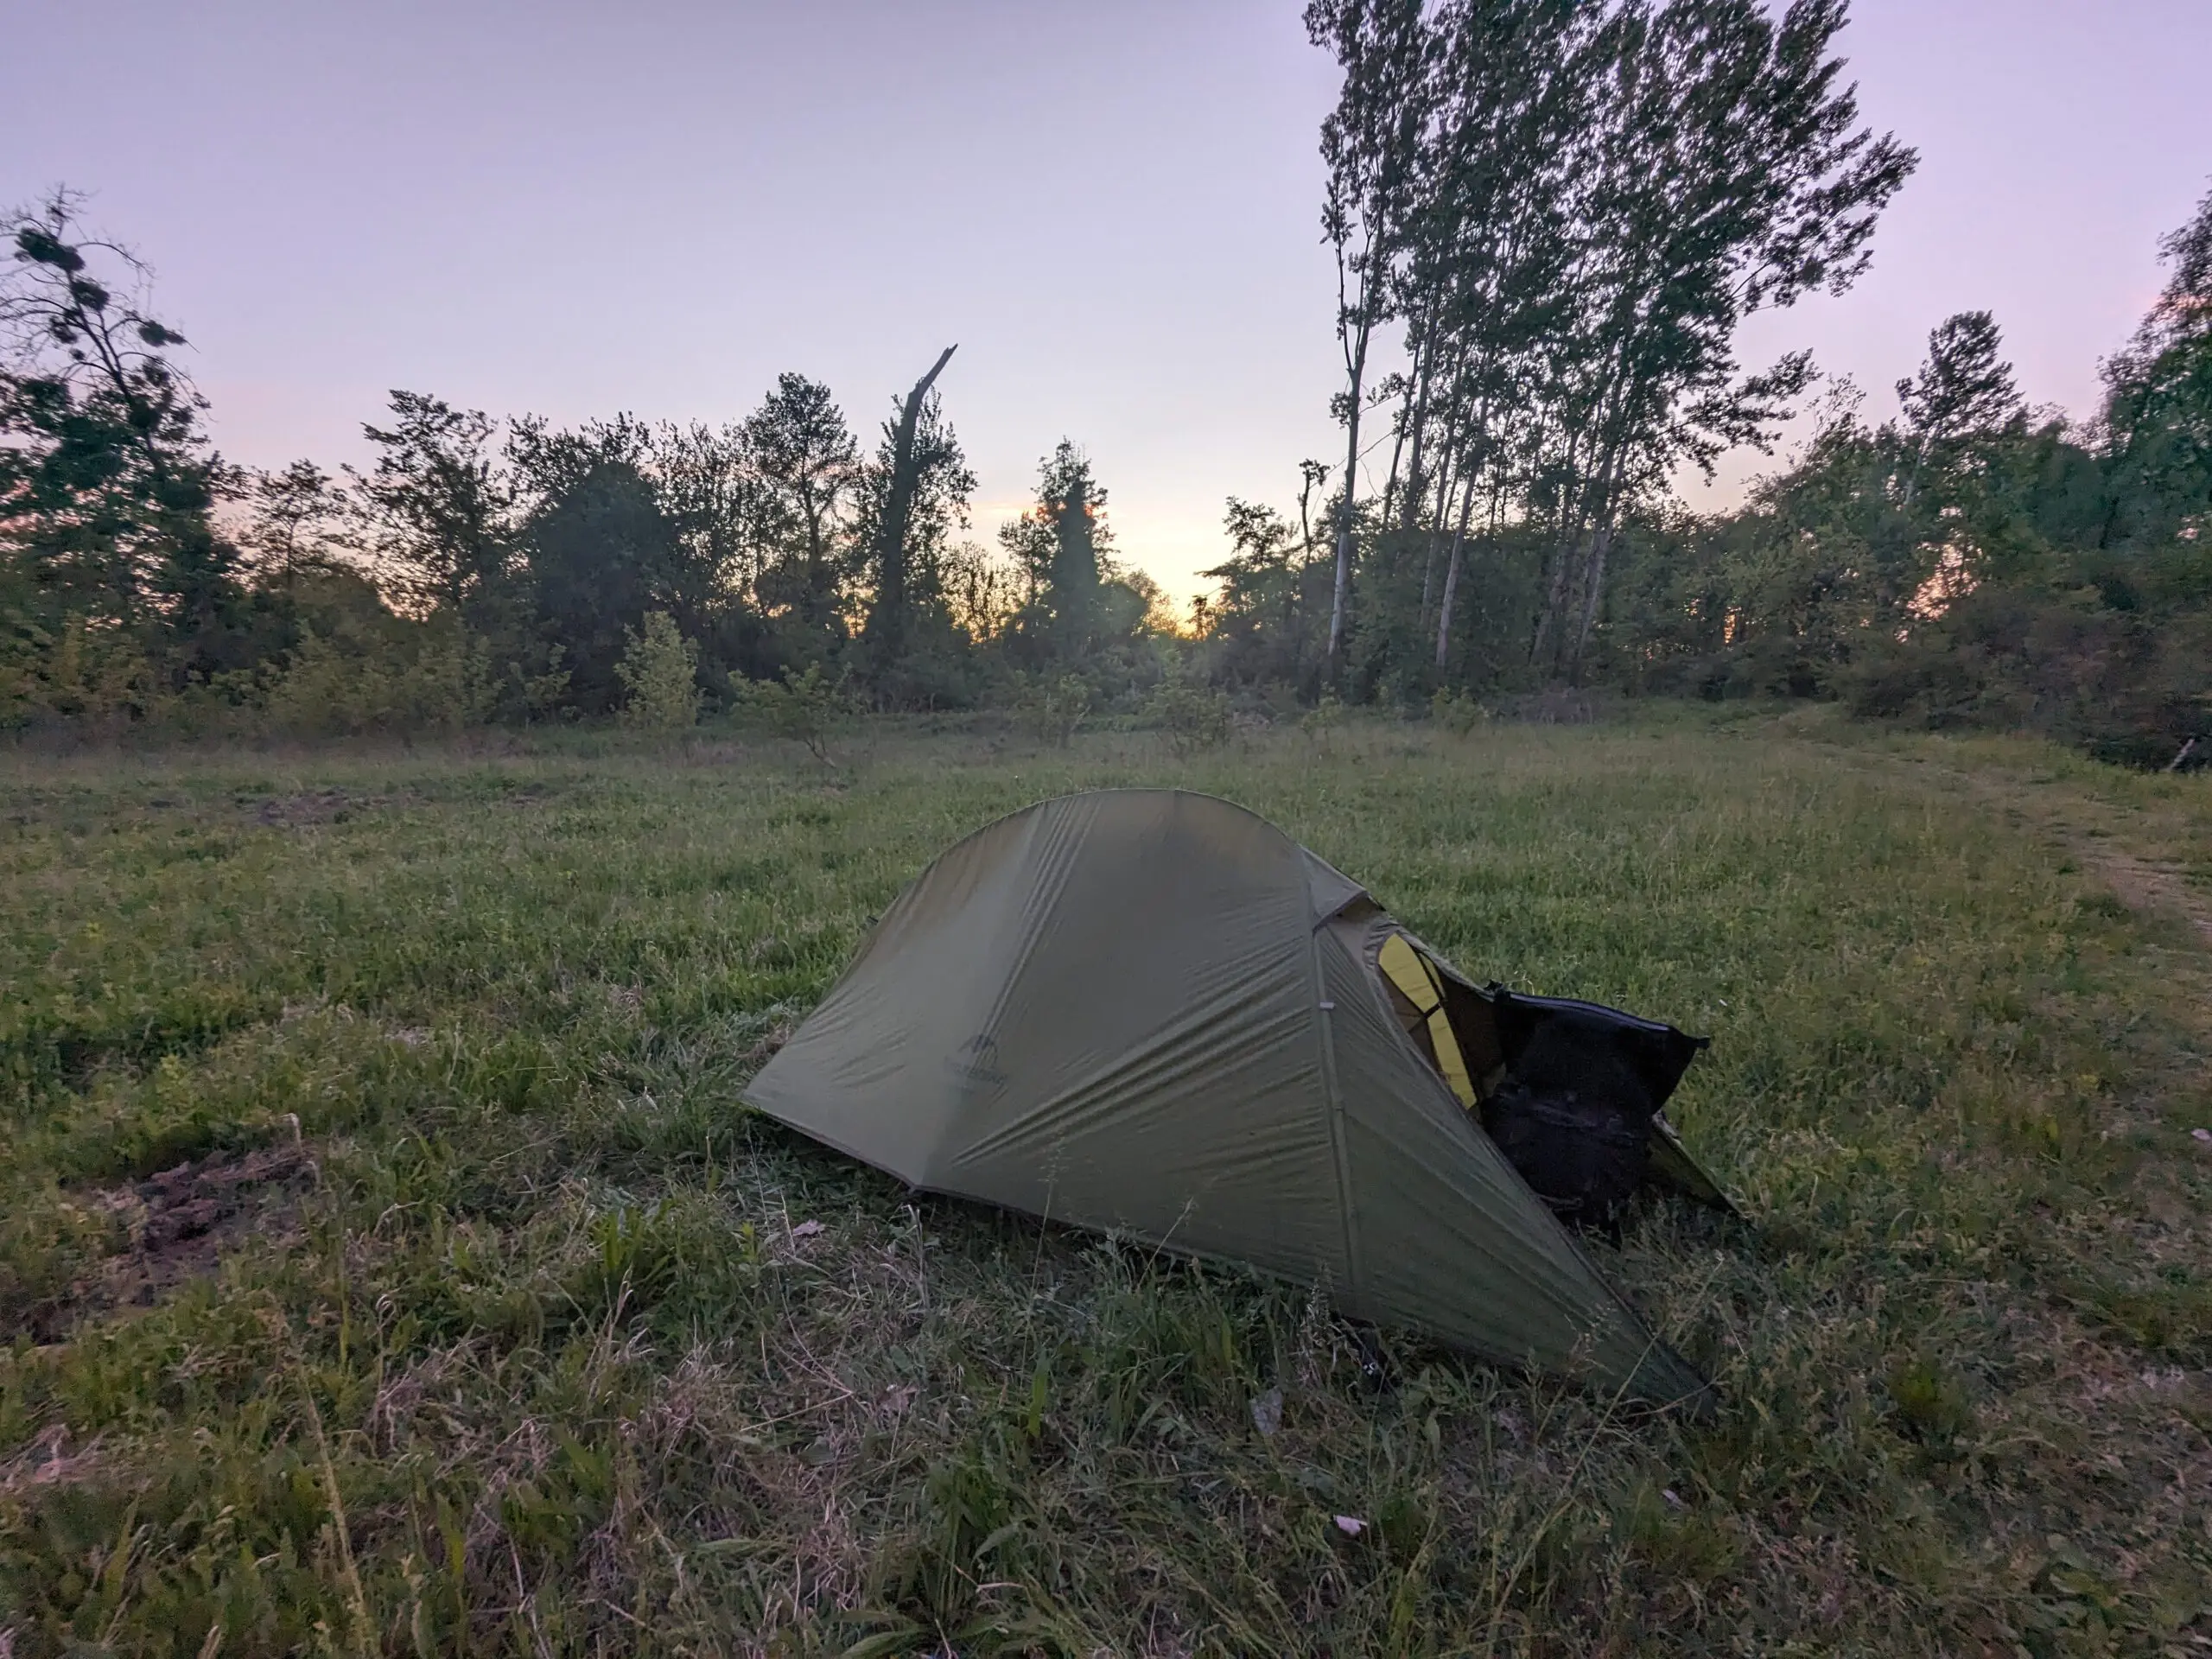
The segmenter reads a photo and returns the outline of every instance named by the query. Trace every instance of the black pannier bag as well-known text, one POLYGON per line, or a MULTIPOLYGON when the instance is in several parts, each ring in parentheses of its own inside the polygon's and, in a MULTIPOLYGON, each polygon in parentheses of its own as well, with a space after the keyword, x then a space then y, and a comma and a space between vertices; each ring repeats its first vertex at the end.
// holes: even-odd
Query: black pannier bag
POLYGON ((1630 1198, 1649 1179, 1703 1201, 1729 1207, 1717 1188, 1684 1155, 1662 1110, 1693 1059, 1709 1040, 1618 1010, 1579 1001, 1522 995, 1494 984, 1488 988, 1504 1072, 1481 1105, 1481 1122, 1486 1133, 1537 1195, 1564 1219, 1615 1234, 1630 1198))

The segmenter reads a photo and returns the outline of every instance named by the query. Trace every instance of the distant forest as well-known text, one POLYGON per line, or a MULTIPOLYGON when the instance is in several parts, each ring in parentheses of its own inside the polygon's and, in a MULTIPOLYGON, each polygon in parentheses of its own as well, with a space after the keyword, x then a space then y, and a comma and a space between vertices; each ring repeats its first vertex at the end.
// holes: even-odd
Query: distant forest
POLYGON ((2160 765, 2212 724, 2212 195, 2162 244, 2164 294, 2103 365, 2104 402, 2085 419, 2024 407, 1988 312, 1937 320, 1892 422, 1868 424, 1857 391, 1798 354, 1750 368, 1736 359, 1738 326, 1754 311, 1850 287, 1915 154, 1863 126, 1835 48, 1846 0, 1801 0, 1776 13, 1751 0, 1314 0, 1306 24, 1342 69, 1341 96, 1322 126, 1322 232, 1336 257, 1341 450, 1298 465, 1281 506, 1230 499, 1215 589, 1182 614, 1114 545, 1105 486, 1073 442, 1043 456, 1032 506, 983 547, 969 534, 975 481, 944 409, 949 348, 867 433, 805 374, 784 373, 746 419, 717 428, 613 417, 566 430, 403 391, 364 429, 372 458, 334 474, 308 460, 265 474, 223 461, 143 264, 85 226, 82 199, 65 192, 8 216, 0 317, 0 728, 355 733, 610 718, 666 728, 724 713, 1019 707, 1059 730, 1104 712, 1217 732, 1230 716, 1352 702, 1464 715, 1560 683, 1636 694, 1840 699, 1870 716, 2044 730, 2118 759, 2160 765), (1806 411, 1813 435, 1734 513, 1695 515, 1673 497, 1669 480, 1745 444, 1770 450, 1785 418, 1806 411))

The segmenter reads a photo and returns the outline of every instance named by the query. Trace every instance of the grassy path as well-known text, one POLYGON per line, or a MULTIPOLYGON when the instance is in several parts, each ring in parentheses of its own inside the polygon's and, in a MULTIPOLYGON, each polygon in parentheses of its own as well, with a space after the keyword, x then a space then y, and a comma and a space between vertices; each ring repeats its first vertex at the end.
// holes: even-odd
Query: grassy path
POLYGON ((1924 743, 1915 749, 1887 750, 1883 758, 1907 772, 1933 772, 1999 812, 2012 828, 2026 828, 2077 865, 2095 873, 2131 910, 2181 918, 2212 948, 2212 789, 2202 774, 2180 778, 2122 773, 2023 745, 2006 746, 1985 741, 1968 746, 1968 756, 1954 761, 1924 743))

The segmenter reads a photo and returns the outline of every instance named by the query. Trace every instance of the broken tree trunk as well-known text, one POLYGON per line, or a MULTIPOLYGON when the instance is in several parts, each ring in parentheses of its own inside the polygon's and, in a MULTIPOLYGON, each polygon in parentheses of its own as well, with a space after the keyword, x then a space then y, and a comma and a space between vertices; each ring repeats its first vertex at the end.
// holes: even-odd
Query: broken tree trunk
POLYGON ((878 586, 867 626, 873 666, 880 679, 904 656, 908 630, 906 542, 918 471, 914 451, 917 427, 924 400, 957 348, 957 345, 945 347, 929 371, 917 382, 903 404, 894 437, 892 477, 873 552, 878 586))

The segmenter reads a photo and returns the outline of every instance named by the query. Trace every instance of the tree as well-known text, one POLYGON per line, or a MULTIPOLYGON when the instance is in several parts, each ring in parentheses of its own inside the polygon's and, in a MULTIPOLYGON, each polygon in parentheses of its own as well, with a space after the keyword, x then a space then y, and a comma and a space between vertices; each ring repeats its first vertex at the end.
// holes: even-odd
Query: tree
POLYGON ((351 545, 346 527, 353 504, 346 491, 312 461, 302 459, 279 471, 252 474, 247 493, 253 518, 247 540, 259 577, 281 585, 289 585, 304 573, 335 566, 351 545))
POLYGON ((1863 129, 1830 46, 1845 17, 1844 0, 1796 0, 1777 13, 1756 0, 1446 0, 1429 10, 1380 0, 1335 0, 1308 9, 1309 32, 1344 68, 1340 99, 1324 124, 1325 226, 1338 253, 1348 470, 1334 503, 1338 551, 1327 661, 1370 690, 1387 682, 1412 695, 1452 667, 1454 628, 1470 604, 1497 613, 1498 569, 1470 594, 1468 562, 1548 540, 1535 607, 1516 655, 1537 672, 1577 672, 1603 609, 1611 549, 1621 523, 1660 493, 1680 463, 1708 466, 1729 445, 1770 443, 1776 422, 1815 378, 1802 353, 1746 375, 1734 358, 1737 326, 1753 311, 1854 280, 1881 209, 1913 168, 1912 151, 1863 129), (1402 319, 1408 366, 1375 389, 1394 402, 1392 461, 1379 512, 1369 512, 1358 485, 1366 365, 1376 327, 1402 319), (1348 596, 1356 574, 1363 596, 1347 663, 1348 596))
POLYGON ((1209 607, 1203 636, 1212 645, 1219 674, 1226 679, 1254 684, 1274 682, 1295 685, 1301 683, 1312 656, 1313 610, 1327 603, 1325 583, 1315 590, 1316 572, 1325 577, 1325 568, 1313 558, 1310 532, 1303 537, 1274 508, 1230 497, 1227 502, 1224 525, 1233 550, 1232 557, 1201 574, 1221 585, 1218 604, 1209 607))
POLYGON ((2108 478, 2107 505, 2097 537, 2100 548, 2194 532, 2196 545, 2212 539, 2212 193, 2207 193, 2190 221, 2160 241, 2160 255, 2169 267, 2168 283, 2128 345, 2105 365, 2107 390, 2101 437, 2108 478))
POLYGON ((2012 365, 1999 358, 2000 334, 1990 311, 1957 313, 1937 326, 1929 336, 1929 354, 1916 376, 1898 380, 1896 389, 1908 428, 1924 446, 2001 429, 2021 412, 2022 403, 2013 380, 2012 365))
POLYGON ((896 420, 887 423, 868 502, 869 565, 875 589, 864 632, 873 672, 880 686, 891 683, 907 652, 913 620, 913 598, 909 590, 914 550, 910 543, 918 499, 926 509, 957 494, 962 516, 974 482, 941 419, 931 390, 957 346, 949 345, 899 404, 896 420), (957 479, 965 483, 955 492, 946 488, 957 479), (930 486, 937 487, 938 501, 931 501, 930 486))
POLYGON ((1000 529, 1000 546, 1029 580, 1031 626, 1053 658, 1065 664, 1080 663, 1094 652, 1102 641, 1103 583, 1117 575, 1111 561, 1112 534, 1104 517, 1107 498, 1084 453, 1065 437, 1052 454, 1040 461, 1034 504, 1000 529))
POLYGON ((830 640, 839 635, 840 575, 836 555, 842 510, 857 480, 859 448, 828 387, 795 372, 787 372, 742 429, 747 458, 760 486, 758 514, 766 543, 775 550, 776 564, 764 578, 773 582, 770 601, 789 610, 804 633, 830 640))
POLYGON ((1325 238, 1334 251, 1338 276, 1337 331, 1344 358, 1347 386, 1337 403, 1346 429, 1346 465, 1340 505, 1326 660, 1331 675, 1336 673, 1344 638, 1356 543, 1354 520, 1364 383, 1376 330, 1395 310, 1394 273, 1413 210, 1416 159, 1430 111, 1429 38, 1423 26, 1421 0, 1311 0, 1304 16, 1310 40, 1332 50, 1344 72, 1338 103, 1322 124, 1321 149, 1327 176, 1322 220, 1325 238))
POLYGON ((1847 16, 1846 0, 1796 0, 1777 18, 1751 0, 1672 0, 1653 11, 1624 7, 1611 35, 1605 113, 1580 202, 1584 236, 1576 274, 1587 296, 1587 348, 1567 394, 1577 476, 1535 653, 1577 668, 1601 603, 1609 544, 1624 507, 1649 493, 1683 459, 1707 467, 1724 446, 1758 436, 1772 404, 1808 384, 1809 362, 1783 363, 1766 375, 1735 385, 1734 332, 1745 316, 1815 289, 1842 292, 1864 268, 1878 215, 1917 162, 1914 151, 1859 127, 1855 88, 1836 89, 1842 62, 1827 55, 1847 16))
POLYGON ((230 646, 243 628, 243 559, 214 524, 213 510, 230 480, 201 428, 205 403, 170 353, 185 338, 151 311, 149 270, 127 247, 85 232, 78 220, 82 198, 61 190, 40 205, 0 219, 13 256, 0 280, 0 525, 59 608, 137 632, 167 657, 173 681, 233 665, 230 646))
POLYGON ((691 636, 706 622, 714 598, 702 574, 689 570, 677 527, 662 507, 652 467, 651 433, 640 423, 621 416, 570 431, 551 432, 542 421, 528 417, 515 423, 510 449, 520 513, 514 537, 538 630, 569 667, 573 702, 585 713, 603 713, 616 706, 621 684, 618 666, 631 635, 653 613, 670 613, 672 626, 691 636))
POLYGON ((668 598, 679 625, 701 647, 702 676, 719 696, 731 693, 733 675, 768 672, 784 656, 771 641, 766 615, 772 599, 763 585, 782 550, 763 532, 762 483, 756 476, 744 427, 735 423, 715 429, 696 421, 684 427, 664 423, 648 435, 644 467, 674 540, 675 560, 668 598))
POLYGON ((367 474, 347 468, 372 527, 373 549, 383 572, 409 603, 418 607, 448 607, 474 627, 503 620, 515 566, 512 522, 513 485, 496 467, 490 448, 496 424, 480 411, 461 410, 430 395, 394 389, 389 400, 394 420, 387 429, 364 423, 363 433, 379 452, 367 474))

